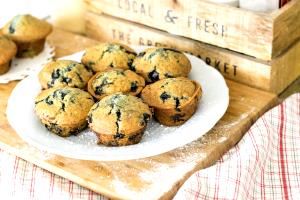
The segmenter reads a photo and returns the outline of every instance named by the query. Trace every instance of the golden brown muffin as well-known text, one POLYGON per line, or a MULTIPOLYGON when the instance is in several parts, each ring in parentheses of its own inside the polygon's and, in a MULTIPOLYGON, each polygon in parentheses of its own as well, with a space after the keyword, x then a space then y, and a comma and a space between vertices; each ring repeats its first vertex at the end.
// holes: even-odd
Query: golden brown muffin
POLYGON ((43 50, 46 37, 51 33, 52 29, 51 25, 45 21, 36 18, 32 16, 27 14, 28 15, 17 15, 3 27, 2 31, 5 35, 9 37, 16 43, 18 48, 17 57, 32 57, 38 54, 43 50))
POLYGON ((6 73, 10 68, 11 61, 14 56, 15 56, 17 51, 17 47, 16 47, 15 43, 8 38, 4 36, 0 36, 0 75, 6 73))
POLYGON ((89 81, 88 84, 88 89, 89 93, 97 99, 101 99, 106 96, 116 93, 120 92, 128 94, 135 96, 138 95, 145 86, 145 80, 140 76, 130 70, 116 69, 112 69, 114 70, 103 71, 105 72, 99 72, 92 77, 89 81))
POLYGON ((136 55, 136 54, 133 49, 125 45, 123 45, 115 43, 103 43, 86 49, 86 51, 81 60, 82 63, 90 68, 95 72, 105 71, 105 70, 114 68, 125 69, 130 69, 133 61, 136 55))
POLYGON ((60 136, 65 137, 72 135, 77 133, 85 128, 87 124, 86 120, 88 112, 94 103, 93 97, 88 93, 79 89, 75 88, 67 87, 62 87, 60 88, 53 88, 44 90, 36 97, 35 102, 35 112, 40 120, 45 126, 48 130, 60 136))
POLYGON ((94 105, 91 109, 88 115, 88 121, 90 129, 96 133, 98 137, 100 144, 111 146, 121 146, 134 144, 139 143, 141 139, 148 122, 152 115, 150 110, 147 104, 143 103, 142 100, 134 96, 118 93, 105 97, 94 105))
POLYGON ((56 60, 58 61, 54 61, 47 63, 39 73, 38 77, 41 84, 44 89, 55 87, 68 86, 83 89, 85 89, 89 80, 92 76, 93 75, 92 71, 87 68, 83 65, 75 61, 67 60, 56 60))
POLYGON ((175 126, 180 125, 184 123, 193 115, 197 108, 199 100, 202 94, 201 86, 197 82, 184 77, 179 77, 177 78, 170 78, 161 80, 147 86, 143 90, 141 94, 141 98, 150 106, 154 108, 154 114, 157 120, 161 123, 168 126, 175 126))
POLYGON ((154 48, 150 48, 145 50, 145 51, 138 54, 132 65, 132 70, 137 72, 137 73, 142 75, 145 79, 149 83, 153 82, 167 78, 178 77, 187 77, 191 69, 191 64, 188 58, 181 52, 173 49, 167 48, 162 48, 156 47, 154 48))

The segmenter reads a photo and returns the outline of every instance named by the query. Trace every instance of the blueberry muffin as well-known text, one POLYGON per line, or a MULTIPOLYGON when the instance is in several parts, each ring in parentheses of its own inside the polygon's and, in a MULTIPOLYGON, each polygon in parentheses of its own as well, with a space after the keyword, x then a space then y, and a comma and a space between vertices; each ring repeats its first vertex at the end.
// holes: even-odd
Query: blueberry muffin
POLYGON ((10 69, 10 65, 13 57, 15 56, 17 51, 17 47, 16 47, 15 43, 6 37, 4 36, 0 36, 0 75, 5 73, 10 69))
POLYGON ((86 49, 86 51, 81 60, 82 63, 90 68, 95 72, 106 71, 104 70, 115 68, 126 69, 130 69, 131 67, 136 54, 133 49, 125 45, 123 45, 115 43, 103 43, 96 46, 91 47, 86 49))
POLYGON ((105 97, 94 105, 91 109, 88 115, 88 121, 90 129, 96 133, 99 140, 99 144, 103 144, 109 146, 121 146, 134 144, 139 143, 141 139, 148 122, 152 115, 150 110, 147 104, 143 103, 142 100, 134 96, 118 93, 105 97))
POLYGON ((17 15, 3 27, 2 32, 7 36, 11 38, 17 45, 18 49, 17 53, 17 57, 32 57, 38 54, 43 50, 46 37, 51 33, 52 29, 51 25, 45 21, 36 18, 32 16, 27 14, 28 15, 17 15))
POLYGON ((199 100, 202 94, 201 86, 196 82, 187 78, 183 77, 179 77, 177 78, 170 78, 161 80, 147 86, 143 90, 141 94, 141 98, 150 106, 154 108, 154 115, 157 120, 162 124, 169 126, 175 126, 180 125, 184 123, 193 115, 197 108, 199 100))
POLYGON ((89 80, 88 85, 88 89, 89 93, 97 99, 101 99, 106 96, 116 93, 120 92, 136 96, 137 95, 141 92, 145 85, 145 80, 140 76, 130 70, 116 69, 112 69, 114 70, 103 71, 105 72, 99 72, 96 74, 89 80))
POLYGON ((36 97, 35 102, 35 112, 38 117, 48 130, 60 136, 65 137, 75 134, 82 130, 86 127, 87 123, 86 119, 88 113, 90 109, 94 103, 93 97, 88 93, 79 89, 75 88, 67 87, 62 87, 60 88, 53 88, 44 90, 36 97))
POLYGON ((191 64, 189 60, 182 52, 173 49, 156 47, 154 48, 150 48, 145 50, 145 51, 138 54, 132 65, 132 70, 143 76, 147 82, 151 83, 160 80, 167 78, 180 77, 187 77, 191 69, 191 64))
POLYGON ((68 86, 82 89, 86 88, 87 84, 89 80, 93 75, 92 71, 87 68, 83 65, 75 61, 67 60, 56 60, 58 61, 54 61, 47 63, 39 73, 38 78, 39 76, 39 81, 42 86, 42 88, 46 89, 54 87, 68 86))

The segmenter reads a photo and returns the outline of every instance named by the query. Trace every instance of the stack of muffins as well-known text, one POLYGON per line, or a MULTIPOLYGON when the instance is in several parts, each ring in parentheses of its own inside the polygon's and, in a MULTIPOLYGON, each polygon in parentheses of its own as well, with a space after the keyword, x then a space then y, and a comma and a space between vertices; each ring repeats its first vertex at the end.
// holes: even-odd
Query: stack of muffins
POLYGON ((35 98, 35 112, 47 129, 63 137, 78 133, 88 125, 91 130, 96 133, 99 143, 109 146, 119 146, 135 144, 141 141, 145 129, 152 116, 161 124, 169 126, 178 126, 187 121, 195 112, 202 93, 200 85, 196 82, 187 78, 191 68, 191 63, 183 53, 173 49, 165 48, 150 48, 138 54, 128 46, 115 43, 104 43, 86 49, 80 63, 68 60, 59 60, 48 63, 39 74, 39 81, 44 90, 35 98))
POLYGON ((5 73, 9 70, 12 59, 16 56, 20 58, 24 58, 33 57, 38 54, 43 50, 45 42, 45 38, 51 33, 52 29, 51 25, 45 21, 36 18, 30 15, 17 15, 3 27, 0 31, 0 75, 5 73))

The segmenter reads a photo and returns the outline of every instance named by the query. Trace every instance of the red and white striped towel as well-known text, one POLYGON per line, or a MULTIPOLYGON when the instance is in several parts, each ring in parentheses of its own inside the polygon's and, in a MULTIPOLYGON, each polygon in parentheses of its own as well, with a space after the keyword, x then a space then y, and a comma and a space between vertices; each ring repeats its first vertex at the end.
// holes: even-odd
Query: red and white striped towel
POLYGON ((227 153, 213 166, 197 172, 186 181, 177 194, 174 199, 178 200, 185 199, 275 199, 300 199, 300 94, 295 94, 281 104, 265 114, 256 122, 237 145, 227 153))
MULTIPOLYGON (((300 93, 290 97, 284 102, 267 113, 256 122, 237 145, 227 153, 213 166, 197 172, 188 179, 175 196, 175 200, 190 199, 294 199, 300 199, 300 93)), ((70 199, 79 200, 86 199, 93 200, 97 199, 104 200, 106 198, 65 179, 44 170, 36 166, 5 152, 0 150, 0 199, 10 200, 29 199, 36 199, 40 200, 51 199, 70 199)))

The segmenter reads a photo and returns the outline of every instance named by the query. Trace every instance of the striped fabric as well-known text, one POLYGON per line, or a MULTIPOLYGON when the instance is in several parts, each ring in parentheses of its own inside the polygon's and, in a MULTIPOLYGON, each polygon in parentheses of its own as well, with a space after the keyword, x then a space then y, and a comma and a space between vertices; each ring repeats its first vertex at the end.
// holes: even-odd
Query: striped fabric
POLYGON ((22 159, 9 154, 1 150, 0 151, 0 199, 3 200, 72 200, 106 200, 106 198, 80 186, 79 185, 61 177, 42 169, 22 159))
POLYGON ((184 199, 270 199, 274 200, 281 199, 300 199, 300 94, 295 94, 287 99, 287 100, 267 113, 256 122, 237 145, 227 153, 212 167, 199 171, 188 179, 177 194, 175 200, 184 199))
MULTIPOLYGON (((175 196, 174 200, 191 199, 287 199, 300 199, 300 93, 290 97, 284 102, 267 113, 256 122, 237 145, 222 157, 214 166, 197 172, 188 179, 175 196)), ((0 199, 11 200, 27 199, 30 200, 63 199, 84 200, 104 200, 106 198, 65 179, 51 173, 21 159, 0 150, 0 199)))

